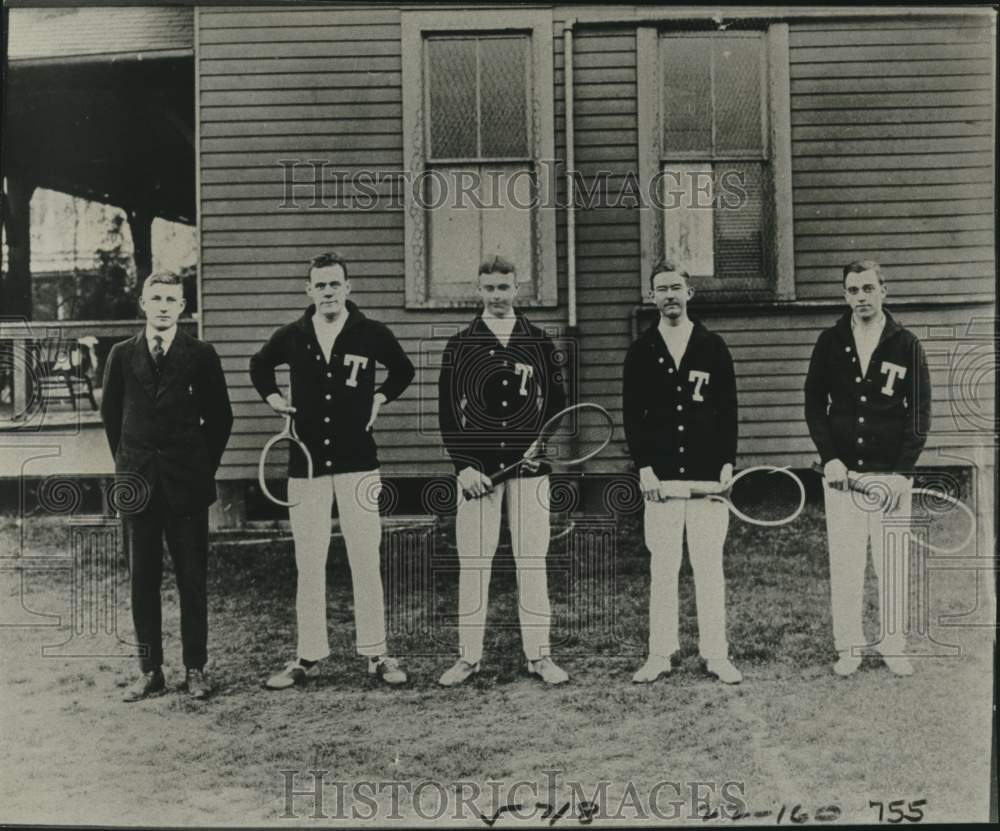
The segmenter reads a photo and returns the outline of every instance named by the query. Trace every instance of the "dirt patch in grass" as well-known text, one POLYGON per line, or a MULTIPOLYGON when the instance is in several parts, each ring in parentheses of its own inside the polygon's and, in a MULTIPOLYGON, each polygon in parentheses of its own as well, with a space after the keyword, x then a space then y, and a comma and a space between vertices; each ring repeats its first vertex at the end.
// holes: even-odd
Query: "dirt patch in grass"
MULTIPOLYGON (((403 690, 382 688, 364 673, 364 663, 353 654, 353 612, 348 569, 341 541, 333 541, 328 576, 332 656, 308 688, 269 694, 259 683, 294 652, 294 566, 290 544, 215 545, 210 566, 210 671, 217 693, 204 705, 175 691, 183 670, 179 666, 179 618, 172 574, 163 583, 169 694, 126 706, 119 685, 134 671, 134 660, 90 653, 89 657, 42 656, 42 648, 81 635, 71 614, 72 570, 38 567, 44 558, 67 558, 68 526, 57 522, 33 522, 22 543, 20 528, 0 527, 0 545, 7 552, 35 558, 25 569, 0 571, 0 622, 7 624, 0 658, 0 722, 6 751, 5 773, 0 778, 1 821, 98 825, 355 825, 375 814, 377 823, 418 822, 434 814, 441 792, 425 787, 419 806, 407 796, 394 803, 390 789, 357 794, 358 783, 400 782, 410 795, 421 782, 444 783, 450 809, 440 822, 467 825, 485 823, 467 813, 464 821, 453 819, 462 783, 482 789, 474 804, 488 818, 503 802, 575 802, 596 795, 605 823, 643 818, 660 824, 671 810, 690 816, 692 783, 712 783, 711 803, 719 804, 725 782, 738 787, 750 822, 774 822, 783 806, 815 820, 817 810, 836 807, 837 818, 863 823, 877 820, 869 801, 924 800, 925 821, 987 819, 992 669, 992 629, 935 623, 939 614, 973 610, 978 602, 973 572, 931 574, 928 637, 913 638, 912 648, 925 652, 912 678, 896 678, 870 657, 852 679, 832 675, 828 567, 821 512, 814 504, 793 527, 771 532, 734 524, 727 544, 727 597, 732 658, 745 671, 741 687, 724 687, 704 674, 697 652, 697 631, 690 567, 682 568, 681 650, 672 676, 650 686, 631 685, 647 636, 648 558, 633 520, 617 525, 613 561, 582 545, 580 526, 553 544, 548 572, 556 620, 553 634, 556 657, 572 674, 572 683, 550 690, 524 673, 516 616, 514 573, 509 551, 502 548, 495 562, 483 672, 458 690, 438 689, 436 679, 454 658, 456 588, 453 536, 438 529, 415 550, 386 554, 392 651, 404 656, 412 681, 403 690), (309 790, 312 770, 323 770, 324 800, 319 812, 310 795, 285 799, 288 776, 297 790, 309 790), (660 818, 649 811, 658 783, 660 818), (958 655, 942 656, 942 643, 959 647, 958 655), (424 551, 422 568, 413 568, 414 551, 424 551)), ((119 633, 131 635, 124 567, 99 585, 118 590, 113 607, 119 633)), ((866 600, 869 627, 874 625, 874 592, 866 600)), ((546 824, 538 808, 524 822, 546 824)))

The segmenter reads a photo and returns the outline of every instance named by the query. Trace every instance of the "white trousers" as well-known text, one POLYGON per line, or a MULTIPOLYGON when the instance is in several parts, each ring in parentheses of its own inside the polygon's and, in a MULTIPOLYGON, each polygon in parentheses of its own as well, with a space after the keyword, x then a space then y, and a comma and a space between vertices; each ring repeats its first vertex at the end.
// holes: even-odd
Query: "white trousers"
POLYGON ((299 503, 288 510, 294 539, 297 576, 296 612, 298 640, 298 657, 315 662, 330 655, 327 627, 326 568, 332 527, 331 510, 336 499, 351 572, 356 630, 356 645, 359 655, 376 656, 386 653, 384 598, 380 564, 381 523, 378 508, 378 495, 381 484, 378 470, 312 478, 288 478, 288 501, 299 503))
POLYGON ((516 568, 519 619, 524 653, 530 661, 549 655, 551 614, 547 582, 546 559, 550 537, 549 514, 549 478, 545 476, 509 480, 497 485, 491 493, 479 499, 467 500, 459 491, 456 520, 456 538, 460 565, 458 621, 460 656, 473 664, 482 658, 492 563, 499 539, 502 501, 506 498, 512 550, 516 568))
MULTIPOLYGON (((858 650, 865 646, 873 646, 884 656, 904 655, 909 603, 909 555, 908 548, 912 495, 907 491, 894 511, 884 515, 877 505, 867 504, 863 496, 852 492, 833 489, 824 481, 825 510, 829 545, 832 617, 835 649, 839 652, 858 650), (870 540, 875 574, 879 588, 880 634, 875 644, 868 644, 864 636, 862 622, 865 574, 870 540)), ((882 477, 870 475, 865 478, 876 486, 882 477)))
POLYGON ((728 658, 728 643, 726 634, 725 585, 723 566, 723 547, 729 525, 729 511, 725 505, 705 499, 669 499, 664 502, 647 501, 645 507, 645 542, 650 552, 649 655, 668 657, 679 649, 679 616, 678 579, 682 556, 682 544, 686 529, 689 556, 694 577, 699 635, 699 652, 704 659, 728 658))

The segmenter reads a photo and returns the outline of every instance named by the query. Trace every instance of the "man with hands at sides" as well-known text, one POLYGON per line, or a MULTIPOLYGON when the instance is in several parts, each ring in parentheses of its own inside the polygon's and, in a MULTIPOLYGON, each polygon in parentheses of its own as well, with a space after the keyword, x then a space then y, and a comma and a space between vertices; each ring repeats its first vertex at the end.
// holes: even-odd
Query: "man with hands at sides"
POLYGON ((380 567, 381 524, 378 507, 379 475, 376 446, 371 431, 382 406, 402 394, 415 374, 414 367, 387 326, 365 316, 348 297, 351 290, 346 263, 337 253, 326 253, 311 260, 305 291, 313 302, 301 318, 278 329, 250 361, 250 375, 256 390, 277 414, 293 414, 297 431, 313 459, 313 478, 307 478, 306 456, 293 443, 290 448, 288 489, 290 521, 294 539, 297 573, 296 615, 298 638, 297 657, 263 683, 266 689, 284 689, 301 684, 318 672, 317 663, 329 655, 326 610, 326 566, 332 526, 331 511, 335 499, 351 569, 358 653, 368 658, 368 672, 393 686, 408 680, 397 659, 387 655, 383 586, 380 567), (281 364, 290 367, 292 400, 289 404, 278 388, 274 369, 281 364), (375 390, 376 363, 388 369, 384 383, 375 390))
POLYGON ((726 629, 723 551, 730 516, 726 505, 701 498, 691 500, 685 481, 718 481, 724 486, 732 480, 738 436, 736 383, 732 358, 722 338, 688 316, 687 305, 694 293, 687 273, 669 260, 660 260, 650 275, 651 297, 661 314, 658 322, 633 342, 626 356, 623 383, 624 428, 630 453, 638 470, 645 503, 645 542, 650 552, 649 653, 646 662, 632 677, 635 683, 651 683, 672 671, 671 657, 679 648, 678 577, 685 531, 694 578, 699 632, 699 650, 708 672, 727 684, 739 683, 743 676, 730 660, 726 629))
POLYGON ((172 272, 157 272, 146 278, 139 301, 147 322, 142 332, 113 346, 105 369, 101 412, 118 479, 126 485, 140 483, 146 490, 134 509, 121 509, 130 562, 132 612, 137 639, 143 650, 140 662, 142 675, 127 689, 123 700, 133 703, 164 692, 161 597, 164 537, 174 566, 180 601, 181 636, 187 694, 195 699, 206 699, 212 690, 204 669, 207 662, 208 618, 207 594, 208 536, 208 508, 217 498, 215 475, 230 435, 233 419, 224 372, 215 349, 178 328, 178 320, 185 307, 182 280, 172 272))

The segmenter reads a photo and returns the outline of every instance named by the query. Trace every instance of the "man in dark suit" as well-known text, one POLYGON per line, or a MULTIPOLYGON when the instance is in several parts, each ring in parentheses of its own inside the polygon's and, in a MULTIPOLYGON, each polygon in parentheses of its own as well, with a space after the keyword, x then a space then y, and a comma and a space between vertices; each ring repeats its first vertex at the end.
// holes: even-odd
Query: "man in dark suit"
POLYGON ((176 274, 160 272, 146 279, 140 302, 147 321, 144 331, 112 348, 106 367, 101 412, 120 485, 138 492, 127 509, 121 506, 130 559, 132 612, 137 639, 141 649, 141 676, 126 690, 124 701, 136 701, 164 691, 160 590, 163 564, 162 541, 164 534, 175 569, 181 605, 181 632, 187 691, 195 699, 205 699, 211 691, 203 670, 207 659, 207 593, 208 507, 216 498, 215 474, 230 434, 233 418, 221 362, 213 347, 177 329, 177 320, 185 305, 182 283, 176 274))

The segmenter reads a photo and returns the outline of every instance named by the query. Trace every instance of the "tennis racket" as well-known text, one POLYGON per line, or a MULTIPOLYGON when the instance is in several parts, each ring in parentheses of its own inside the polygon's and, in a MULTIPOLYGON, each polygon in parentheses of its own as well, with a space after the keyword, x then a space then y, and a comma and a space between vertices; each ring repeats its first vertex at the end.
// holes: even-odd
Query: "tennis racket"
POLYGON ((281 500, 272 494, 268 489, 265 478, 265 472, 267 456, 276 444, 282 441, 288 441, 297 445, 304 455, 307 463, 307 477, 311 479, 313 475, 313 462, 308 448, 299 438, 296 431, 292 413, 285 413, 285 428, 269 440, 262 450, 258 466, 258 480, 262 493, 272 502, 282 507, 293 507, 299 504, 281 500))
POLYGON ((544 468, 567 469, 580 464, 598 455, 610 442, 614 429, 614 421, 606 409, 594 403, 580 403, 565 408, 547 420, 540 430, 538 438, 532 446, 536 452, 532 455, 532 447, 527 451, 521 460, 492 474, 489 479, 495 485, 515 477, 523 470, 530 470, 533 462, 540 462, 544 468))
MULTIPOLYGON (((977 522, 974 512, 963 501, 941 490, 932 488, 911 488, 912 500, 910 521, 915 526, 926 526, 927 536, 913 536, 914 540, 923 544, 931 551, 945 555, 954 555, 966 548, 972 540, 976 532, 977 522), (966 517, 967 532, 958 544, 946 546, 931 543, 930 538, 951 540, 955 538, 956 510, 966 517)), ((848 486, 851 491, 862 495, 866 504, 874 510, 884 510, 894 495, 882 482, 868 478, 848 474, 848 486)), ((811 468, 823 477, 825 471, 821 464, 815 462, 811 468)))
POLYGON ((734 516, 752 525, 771 527, 783 526, 795 520, 803 510, 806 502, 806 491, 801 479, 787 467, 779 467, 764 465, 747 468, 735 475, 726 486, 717 481, 687 480, 669 480, 666 484, 669 498, 702 498, 724 504, 734 516))

